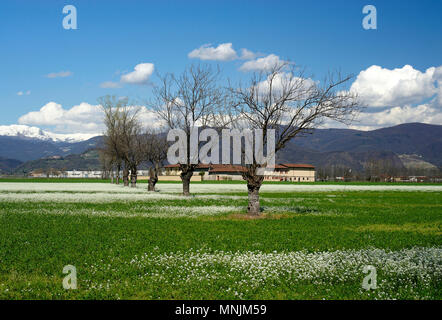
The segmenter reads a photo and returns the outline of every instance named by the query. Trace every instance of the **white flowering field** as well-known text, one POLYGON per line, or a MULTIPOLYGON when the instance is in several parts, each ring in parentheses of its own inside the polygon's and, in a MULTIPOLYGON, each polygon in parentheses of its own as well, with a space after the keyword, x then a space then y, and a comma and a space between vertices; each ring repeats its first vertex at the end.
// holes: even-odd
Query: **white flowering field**
POLYGON ((251 219, 245 215, 247 204, 247 192, 245 184, 191 184, 192 197, 181 197, 181 184, 168 183, 158 184, 158 192, 148 193, 144 184, 131 188, 103 183, 58 183, 0 182, 0 299, 225 299, 442 299, 442 185, 385 185, 265 184, 261 191, 262 216, 258 219, 251 219), (77 290, 63 289, 63 268, 71 264, 77 269, 77 290), (368 290, 362 286, 367 265, 376 268, 376 287, 368 290))

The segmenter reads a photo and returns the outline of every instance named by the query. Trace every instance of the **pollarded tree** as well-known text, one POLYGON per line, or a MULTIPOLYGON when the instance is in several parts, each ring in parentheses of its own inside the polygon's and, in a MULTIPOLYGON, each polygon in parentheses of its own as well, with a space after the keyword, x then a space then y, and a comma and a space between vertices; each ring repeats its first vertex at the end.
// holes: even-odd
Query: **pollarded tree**
POLYGON ((98 99, 98 101, 104 112, 104 122, 106 129, 103 136, 103 151, 108 157, 114 160, 112 161, 116 168, 116 184, 119 184, 120 172, 122 168, 123 156, 123 146, 120 131, 120 110, 127 106, 127 99, 119 99, 113 96, 105 96, 98 99))
POLYGON ((145 152, 144 159, 150 163, 149 172, 148 191, 155 191, 155 186, 158 180, 158 175, 160 170, 164 165, 164 163, 167 158, 167 152, 169 144, 166 137, 160 130, 156 130, 148 129, 144 135, 145 139, 145 143, 144 152, 145 152))
MULTIPOLYGON (((262 148, 266 148, 267 135, 275 135, 273 156, 280 150, 284 148, 291 139, 306 133, 310 133, 327 119, 345 123, 351 122, 359 110, 356 97, 352 92, 342 90, 342 86, 352 78, 350 76, 342 77, 338 74, 331 74, 320 83, 305 77, 303 71, 297 70, 295 66, 287 62, 275 65, 265 71, 254 74, 245 86, 240 85, 229 90, 233 97, 234 102, 231 106, 231 114, 233 126, 241 129, 262 130, 262 148)), ((264 178, 262 170, 268 164, 256 158, 255 152, 248 155, 252 158, 245 165, 246 169, 242 173, 243 178, 247 183, 249 204, 247 214, 255 216, 260 214, 259 191, 264 178)), ((267 154, 267 158, 272 155, 267 154)))
POLYGON ((190 196, 190 181, 195 169, 199 162, 198 155, 198 150, 192 152, 190 146, 192 132, 209 127, 218 127, 219 116, 223 107, 224 91, 218 84, 219 80, 219 70, 214 70, 208 65, 190 65, 178 78, 171 74, 167 74, 160 78, 161 82, 160 86, 154 88, 154 94, 155 100, 151 105, 158 116, 166 125, 169 129, 179 129, 184 132, 186 144, 186 154, 181 156, 179 163, 181 172, 180 176, 183 183, 183 195, 190 196))
POLYGON ((123 176, 124 185, 127 186, 129 183, 129 171, 130 173, 130 187, 136 187, 137 179, 137 173, 138 167, 143 160, 144 150, 143 152, 144 144, 143 146, 142 127, 138 117, 140 108, 130 107, 125 107, 120 110, 119 120, 120 136, 122 143, 123 159, 124 163, 123 176))

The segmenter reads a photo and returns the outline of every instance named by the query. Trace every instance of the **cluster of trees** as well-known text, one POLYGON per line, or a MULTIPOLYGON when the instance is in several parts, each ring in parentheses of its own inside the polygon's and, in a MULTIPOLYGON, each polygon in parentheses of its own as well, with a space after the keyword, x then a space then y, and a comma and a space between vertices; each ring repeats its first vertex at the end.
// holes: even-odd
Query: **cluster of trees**
POLYGON ((407 168, 394 162, 389 159, 369 159, 361 170, 355 170, 347 166, 333 165, 325 166, 317 168, 317 178, 322 181, 332 181, 339 177, 347 181, 368 181, 372 182, 387 181, 393 181, 393 179, 398 177, 425 176, 430 181, 440 177, 441 173, 440 169, 435 167, 433 168, 407 168))
MULTIPOLYGON (((208 65, 191 65, 181 75, 167 74, 160 76, 160 85, 154 87, 153 93, 154 97, 149 105, 168 129, 180 129, 184 131, 187 144, 190 147, 191 131, 209 128, 220 130, 225 128, 243 130, 241 129, 261 130, 265 151, 268 134, 275 132, 275 153, 284 148, 290 140, 300 135, 309 133, 326 119, 347 123, 353 120, 359 109, 355 95, 341 88, 351 77, 343 77, 339 74, 330 74, 322 82, 313 81, 291 63, 277 63, 263 71, 253 74, 247 82, 242 84, 224 86, 220 84, 220 71, 208 65)), ((105 123, 107 128, 104 152, 106 161, 118 172, 123 169, 123 181, 127 186, 129 171, 134 174, 139 163, 146 160, 151 151, 146 143, 155 136, 143 133, 137 118, 137 111, 133 108, 129 108, 126 100, 111 99, 107 97, 101 101, 105 114, 105 123)), ((240 172, 247 183, 249 197, 248 214, 253 215, 260 215, 259 191, 264 179, 260 169, 265 166, 254 152, 246 164, 245 141, 241 145, 241 165, 247 169, 240 172)), ((190 180, 198 163, 194 163, 195 156, 187 147, 187 154, 179 163, 183 185, 183 195, 188 196, 190 192, 190 180)), ((136 183, 136 176, 131 176, 132 184, 136 183)), ((255 145, 255 139, 253 135, 251 143, 255 145)), ((154 165, 152 171, 158 170, 154 165)))
POLYGON ((137 171, 142 162, 149 164, 149 191, 155 191, 155 185, 158 180, 158 173, 167 157, 167 139, 154 129, 144 128, 138 116, 140 109, 135 107, 129 106, 127 98, 117 98, 113 96, 106 96, 99 99, 100 104, 104 112, 104 122, 106 127, 106 131, 104 135, 103 147, 100 151, 100 160, 104 169, 109 172, 113 183, 119 184, 121 173, 124 186, 136 187, 137 179, 137 171))
POLYGON ((392 161, 385 159, 370 159, 365 165, 364 170, 360 175, 364 180, 369 181, 379 181, 383 179, 388 179, 392 177, 425 176, 429 178, 437 177, 441 175, 440 169, 436 167, 420 166, 420 165, 409 167, 403 165, 399 166, 392 161))

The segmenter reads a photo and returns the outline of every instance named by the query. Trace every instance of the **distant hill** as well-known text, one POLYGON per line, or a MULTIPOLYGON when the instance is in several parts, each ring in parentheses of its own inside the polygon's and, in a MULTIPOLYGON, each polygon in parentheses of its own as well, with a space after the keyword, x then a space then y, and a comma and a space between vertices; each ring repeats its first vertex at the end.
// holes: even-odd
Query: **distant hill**
POLYGON ((284 151, 285 157, 299 157, 295 153, 298 147, 316 152, 348 152, 352 154, 358 153, 377 152, 382 151, 391 152, 397 155, 416 155, 421 156, 423 160, 439 167, 442 167, 442 126, 419 123, 409 123, 392 127, 379 129, 371 131, 362 131, 346 129, 321 129, 315 130, 313 134, 302 137, 296 138, 287 145, 288 152, 284 151))
POLYGON ((99 158, 97 150, 92 149, 88 151, 81 154, 74 154, 68 155, 64 157, 52 157, 35 160, 28 161, 20 165, 13 170, 13 173, 17 175, 23 174, 23 172, 28 173, 36 169, 41 169, 46 170, 51 168, 58 170, 100 170, 100 165, 99 158))
POLYGON ((22 162, 18 160, 14 159, 9 159, 0 157, 0 173, 8 173, 10 172, 22 164, 22 162))
POLYGON ((361 152, 341 151, 319 152, 304 149, 297 147, 285 149, 277 155, 277 162, 280 163, 288 162, 295 163, 307 163, 315 165, 317 167, 325 167, 336 166, 350 168, 353 170, 360 172, 364 170, 364 166, 371 161, 377 161, 381 160, 398 169, 404 169, 405 167, 400 158, 394 153, 390 151, 371 151, 361 152))

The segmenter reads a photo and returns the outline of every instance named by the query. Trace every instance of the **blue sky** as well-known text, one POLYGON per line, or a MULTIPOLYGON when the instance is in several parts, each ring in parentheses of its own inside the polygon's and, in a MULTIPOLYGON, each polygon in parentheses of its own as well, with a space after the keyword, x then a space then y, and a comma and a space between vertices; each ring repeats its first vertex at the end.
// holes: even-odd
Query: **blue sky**
MULTIPOLYGON (((139 63, 152 63, 158 72, 181 72, 187 65, 200 59, 187 56, 192 51, 208 43, 214 48, 221 44, 230 43, 239 56, 243 47, 257 55, 254 59, 264 58, 273 53, 282 60, 288 59, 306 68, 318 80, 331 69, 358 75, 369 68, 371 76, 362 77, 356 86, 369 94, 379 78, 381 83, 392 83, 391 92, 379 92, 378 96, 371 96, 366 99, 370 112, 379 112, 378 118, 390 117, 390 122, 362 120, 359 128, 364 129, 396 124, 413 120, 441 124, 442 78, 442 48, 442 1, 398 1, 394 0, 372 1, 345 0, 335 1, 225 1, 16 1, 0 2, 0 59, 2 63, 0 83, 0 98, 2 113, 0 125, 27 124, 62 132, 95 130, 95 127, 65 126, 58 124, 64 119, 61 115, 57 121, 41 121, 34 117, 20 118, 30 112, 36 112, 50 102, 56 102, 65 111, 81 103, 96 105, 98 97, 108 94, 124 96, 140 101, 149 97, 151 88, 148 84, 156 81, 155 73, 151 75, 147 84, 120 83, 119 88, 101 88, 104 82, 119 82, 122 75, 132 72, 139 63), (63 7, 70 4, 77 8, 78 30, 66 30, 62 28, 63 7), (368 3, 377 8, 377 30, 362 29, 363 8, 368 3), (410 86, 409 78, 417 78, 414 96, 400 94, 410 86), (70 76, 49 78, 47 74, 64 72, 70 76), (392 98, 379 98, 391 93, 392 98), (408 64, 412 69, 401 69, 408 64), (433 66, 435 70, 425 71, 433 66), (381 69, 370 68, 378 65, 381 69)), ((249 75, 238 69, 247 61, 240 59, 204 61, 219 64, 225 77, 236 79, 249 75)))

